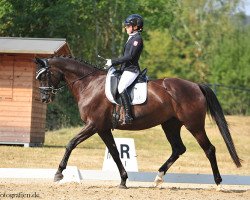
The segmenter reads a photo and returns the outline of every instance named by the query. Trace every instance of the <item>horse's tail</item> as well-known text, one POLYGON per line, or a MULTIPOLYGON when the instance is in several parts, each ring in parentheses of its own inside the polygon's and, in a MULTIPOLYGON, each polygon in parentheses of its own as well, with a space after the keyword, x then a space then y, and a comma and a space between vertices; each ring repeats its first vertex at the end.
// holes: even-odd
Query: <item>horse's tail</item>
POLYGON ((237 167, 241 167, 241 160, 238 156, 232 139, 228 126, 227 122, 223 113, 222 107, 221 106, 216 96, 211 88, 207 85, 203 84, 199 84, 199 86, 206 99, 208 107, 208 112, 209 110, 212 117, 212 118, 216 123, 225 142, 232 159, 237 167))

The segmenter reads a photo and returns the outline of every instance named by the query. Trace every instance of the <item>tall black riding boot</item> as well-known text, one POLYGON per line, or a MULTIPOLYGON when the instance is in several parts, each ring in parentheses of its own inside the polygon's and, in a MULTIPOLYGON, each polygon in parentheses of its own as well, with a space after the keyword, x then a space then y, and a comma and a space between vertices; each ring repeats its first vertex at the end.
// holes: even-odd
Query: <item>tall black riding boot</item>
POLYGON ((126 90, 120 94, 122 100, 123 108, 124 106, 125 116, 125 124, 131 124, 133 119, 132 115, 131 106, 129 99, 129 97, 126 91, 126 90))

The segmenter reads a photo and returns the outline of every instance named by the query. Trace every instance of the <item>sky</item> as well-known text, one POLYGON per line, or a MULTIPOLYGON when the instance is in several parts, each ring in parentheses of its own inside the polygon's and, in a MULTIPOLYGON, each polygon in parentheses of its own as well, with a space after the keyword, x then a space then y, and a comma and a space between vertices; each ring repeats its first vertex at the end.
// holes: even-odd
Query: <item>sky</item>
POLYGON ((244 11, 245 11, 246 14, 250 16, 250 0, 242 0, 242 2, 243 2, 241 7, 239 8, 242 9, 244 11))

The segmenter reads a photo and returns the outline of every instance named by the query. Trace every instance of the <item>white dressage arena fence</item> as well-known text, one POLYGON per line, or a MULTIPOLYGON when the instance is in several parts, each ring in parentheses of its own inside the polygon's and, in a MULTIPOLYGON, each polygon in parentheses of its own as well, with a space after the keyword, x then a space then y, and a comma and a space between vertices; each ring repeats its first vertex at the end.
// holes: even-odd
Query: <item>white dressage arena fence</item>
MULTIPOLYGON (((91 180, 107 181, 112 180, 116 181, 120 180, 120 176, 118 172, 107 171, 97 170, 80 170, 75 166, 69 166, 63 171, 64 178, 60 183, 69 182, 77 182, 91 180)), ((0 179, 48 179, 53 181, 54 175, 56 173, 56 169, 43 169, 21 168, 0 168, 0 179)), ((164 183, 179 183, 202 184, 215 184, 213 178, 213 174, 194 174, 172 173, 167 173, 164 177, 164 183)), ((221 183, 224 185, 245 185, 250 186, 250 176, 230 175, 222 175, 223 182, 221 183)), ((128 181, 145 182, 151 182, 153 183, 157 173, 151 172, 128 172, 128 181)))

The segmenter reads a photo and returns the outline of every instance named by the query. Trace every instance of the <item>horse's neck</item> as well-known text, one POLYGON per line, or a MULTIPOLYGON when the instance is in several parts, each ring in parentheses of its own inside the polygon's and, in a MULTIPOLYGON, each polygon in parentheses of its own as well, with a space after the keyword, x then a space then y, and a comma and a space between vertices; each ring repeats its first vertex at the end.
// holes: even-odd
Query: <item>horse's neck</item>
POLYGON ((83 76, 78 78, 73 81, 68 81, 65 79, 66 82, 69 87, 69 89, 75 98, 77 102, 84 97, 85 98, 91 98, 100 93, 104 92, 104 88, 106 78, 106 74, 100 71, 96 71, 92 74, 86 74, 83 76), (92 91, 95 95, 90 95, 89 97, 89 92, 92 91), (94 92, 94 90, 98 91, 99 92, 94 92))
POLYGON ((62 71, 65 77, 66 81, 73 81, 89 73, 94 70, 91 67, 86 64, 87 65, 83 65, 76 61, 68 59, 62 58, 54 58, 56 59, 52 59, 51 62, 54 66, 62 71))
POLYGON ((100 85, 105 84, 105 78, 106 72, 97 69, 87 64, 77 62, 77 61, 57 58, 59 59, 52 60, 51 63, 52 64, 61 71, 64 75, 64 79, 74 96, 78 99, 80 95, 80 93, 84 92, 85 89, 89 87, 95 87, 95 85, 102 84, 100 85))

